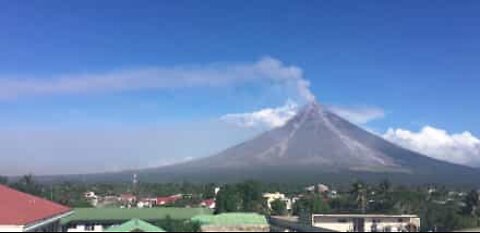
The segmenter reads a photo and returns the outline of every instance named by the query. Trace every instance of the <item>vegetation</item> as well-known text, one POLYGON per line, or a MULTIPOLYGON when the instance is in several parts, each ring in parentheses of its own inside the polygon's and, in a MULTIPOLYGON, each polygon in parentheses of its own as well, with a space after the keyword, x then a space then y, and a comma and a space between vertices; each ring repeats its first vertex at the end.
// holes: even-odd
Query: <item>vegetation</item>
POLYGON ((169 216, 167 216, 164 220, 156 222, 153 224, 163 229, 167 232, 199 232, 201 231, 200 226, 199 224, 194 222, 181 220, 174 220, 169 216))
MULTIPOLYGON (((262 214, 283 215, 290 214, 299 215, 303 213, 361 213, 384 214, 416 214, 422 219, 422 231, 446 231, 479 227, 480 206, 479 195, 476 190, 449 189, 445 187, 426 186, 410 187, 395 186, 386 180, 374 185, 356 181, 349 187, 337 187, 338 195, 331 196, 327 193, 311 192, 305 191, 301 186, 289 185, 267 184, 251 181, 234 184, 220 185, 221 190, 216 197, 216 214, 235 212, 253 212, 262 214), (298 199, 294 205, 292 212, 288 213, 284 201, 276 201, 270 204, 273 209, 269 210, 266 201, 263 197, 264 192, 277 192, 277 191, 298 199)), ((83 192, 92 191, 101 196, 116 195, 133 192, 130 184, 98 184, 66 183, 51 185, 41 185, 36 182, 33 176, 27 175, 13 182, 0 177, 0 183, 7 183, 15 189, 52 200, 59 203, 73 207, 89 207, 89 203, 84 200, 83 192)), ((140 197, 170 196, 176 194, 190 194, 191 198, 184 199, 170 205, 174 207, 196 207, 203 200, 215 197, 216 184, 193 184, 185 182, 178 184, 138 184, 135 193, 140 197)), ((166 230, 173 229, 180 229, 184 231, 193 232, 198 230, 194 224, 168 219, 156 224, 166 230)))
POLYGON ((6 177, 0 176, 0 185, 7 185, 8 183, 8 178, 6 177))
POLYGON ((264 188, 260 183, 253 181, 248 181, 246 182, 233 185, 225 185, 217 195, 216 206, 216 213, 218 214, 232 212, 246 212, 267 213, 266 201, 263 197, 264 188))
POLYGON ((307 213, 329 213, 331 209, 327 202, 325 197, 321 195, 315 194, 311 194, 313 195, 308 195, 302 198, 295 203, 293 211, 295 215, 301 215, 307 213))
POLYGON ((288 214, 286 202, 281 200, 276 200, 271 203, 271 215, 276 216, 283 216, 288 214))

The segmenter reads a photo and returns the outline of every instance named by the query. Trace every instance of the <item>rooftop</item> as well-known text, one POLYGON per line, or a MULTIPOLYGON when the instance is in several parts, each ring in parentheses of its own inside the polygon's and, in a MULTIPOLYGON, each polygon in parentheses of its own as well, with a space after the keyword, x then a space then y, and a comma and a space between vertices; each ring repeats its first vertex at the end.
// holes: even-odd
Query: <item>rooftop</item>
POLYGON ((66 218, 62 219, 62 224, 67 224, 73 222, 93 222, 128 221, 132 219, 140 219, 146 221, 155 221, 164 219, 168 216, 174 220, 187 220, 199 215, 212 215, 214 211, 203 208, 134 208, 130 209, 114 208, 79 208, 74 210, 74 213, 66 218))
POLYGON ((18 191, 2 185, 0 185, 0 225, 26 225, 49 219, 55 217, 65 214, 71 211, 71 209, 53 202, 34 196, 24 193, 18 191))
POLYGON ((166 232, 166 231, 162 229, 147 222, 137 219, 133 219, 131 220, 118 226, 111 227, 106 230, 106 232, 166 232))
POLYGON ((191 220, 198 223, 202 225, 219 225, 223 226, 234 225, 268 225, 266 217, 258 214, 252 213, 227 213, 229 214, 211 215, 205 215, 193 217, 191 220))

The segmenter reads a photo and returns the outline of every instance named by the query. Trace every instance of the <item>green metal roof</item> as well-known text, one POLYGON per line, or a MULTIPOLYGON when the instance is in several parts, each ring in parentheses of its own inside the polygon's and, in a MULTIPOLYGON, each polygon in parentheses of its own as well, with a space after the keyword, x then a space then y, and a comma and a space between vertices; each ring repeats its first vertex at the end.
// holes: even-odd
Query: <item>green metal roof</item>
POLYGON ((267 221, 266 217, 258 214, 250 213, 226 213, 228 214, 212 215, 201 215, 193 217, 190 221, 197 222, 202 225, 219 225, 223 226, 234 225, 268 225, 268 221, 267 221))
POLYGON ((79 222, 124 222, 133 219, 142 219, 140 220, 151 222, 165 219, 168 215, 174 220, 187 220, 199 215, 212 215, 214 211, 203 208, 134 208, 130 209, 114 208, 78 208, 73 210, 73 214, 61 220, 61 224, 65 224, 79 222))
POLYGON ((121 225, 111 227, 104 232, 166 232, 166 231, 158 227, 144 221, 137 219, 133 219, 121 225))

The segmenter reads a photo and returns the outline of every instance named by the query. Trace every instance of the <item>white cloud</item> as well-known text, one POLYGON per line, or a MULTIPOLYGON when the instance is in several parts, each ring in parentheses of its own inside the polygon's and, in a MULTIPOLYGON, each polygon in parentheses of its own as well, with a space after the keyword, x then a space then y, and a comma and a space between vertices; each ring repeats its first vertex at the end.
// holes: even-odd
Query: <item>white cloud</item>
POLYGON ((267 108, 257 111, 249 113, 228 114, 220 118, 225 122, 234 124, 241 127, 252 128, 270 128, 281 127, 297 113, 298 109, 298 105, 292 101, 288 101, 285 105, 280 107, 274 108, 267 108))
POLYGON ((385 113, 383 109, 376 107, 351 107, 331 106, 326 107, 331 111, 340 116, 348 120, 353 123, 358 124, 365 124, 371 121, 383 118, 385 117, 385 113))
POLYGON ((457 134, 449 134, 447 131, 429 126, 426 126, 418 132, 414 132, 403 129, 390 129, 382 136, 386 139, 392 142, 421 153, 433 158, 459 164, 476 167, 480 167, 480 140, 469 132, 465 132, 457 134))
POLYGON ((287 66, 277 59, 266 57, 254 63, 244 64, 211 64, 200 66, 153 67, 137 69, 114 71, 104 73, 92 74, 62 75, 55 75, 48 77, 21 78, 17 77, 0 77, 0 99, 13 99, 28 96, 62 95, 69 94, 100 92, 117 92, 150 89, 161 89, 207 87, 222 87, 252 82, 263 81, 287 86, 294 90, 298 96, 299 100, 310 101, 315 98, 309 89, 309 82, 303 78, 303 73, 300 68, 293 66, 287 66))
MULTIPOLYGON (((267 108, 252 112, 228 114, 221 117, 224 122, 230 123, 241 127, 252 128, 265 128, 269 129, 282 126, 297 114, 300 108, 298 104, 290 100, 283 106, 272 108, 267 108)), ((348 120, 356 124, 365 124, 373 120, 382 118, 386 115, 382 109, 374 107, 348 107, 328 106, 327 109, 348 120)))

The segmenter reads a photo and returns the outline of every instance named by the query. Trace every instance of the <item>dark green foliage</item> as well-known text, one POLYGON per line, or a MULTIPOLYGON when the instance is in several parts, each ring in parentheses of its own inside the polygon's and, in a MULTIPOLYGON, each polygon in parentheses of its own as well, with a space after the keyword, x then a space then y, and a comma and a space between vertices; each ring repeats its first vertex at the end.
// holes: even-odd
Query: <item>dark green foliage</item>
POLYGON ((478 190, 472 190, 467 196, 465 202, 466 206, 465 207, 465 212, 473 217, 474 217, 478 216, 480 201, 480 197, 478 192, 476 191, 478 190))
POLYGON ((0 185, 7 185, 8 183, 8 178, 3 176, 0 176, 0 185))
POLYGON ((264 188, 260 183, 253 181, 248 181, 233 185, 225 185, 218 194, 216 203, 217 207, 216 209, 216 213, 237 212, 249 212, 266 213, 267 211, 265 198, 264 200, 263 196, 264 188))
POLYGON ((446 232, 454 230, 473 228, 477 227, 477 220, 471 217, 462 215, 460 214, 457 206, 451 205, 445 205, 427 204, 422 206, 420 212, 420 216, 422 219, 422 231, 446 231, 446 232))
POLYGON ((217 185, 212 183, 211 183, 204 186, 203 197, 205 199, 211 199, 215 198, 215 190, 217 187, 217 185))
POLYGON ((366 213, 367 209, 368 200, 367 193, 368 192, 366 184, 365 184, 362 182, 355 182, 352 186, 351 194, 353 195, 357 203, 357 207, 360 212, 361 210, 361 213, 366 213))
POLYGON ((306 213, 311 214, 321 214, 330 213, 330 207, 323 196, 321 195, 313 194, 315 195, 309 195, 305 197, 302 198, 295 203, 294 208, 294 215, 301 215, 306 213))
POLYGON ((35 182, 33 175, 25 175, 18 181, 12 185, 12 187, 22 192, 37 196, 41 196, 43 191, 41 186, 35 182))
POLYGON ((161 228, 167 232, 200 232, 200 225, 197 223, 188 221, 180 220, 174 220, 169 216, 167 216, 164 220, 156 222, 153 224, 161 228))
POLYGON ((271 203, 272 212, 271 210, 271 215, 276 216, 283 216, 288 214, 287 209, 286 202, 285 202, 281 200, 276 200, 271 203))

